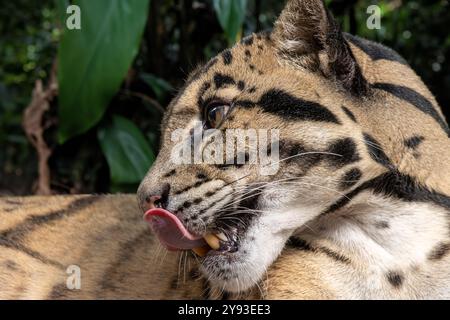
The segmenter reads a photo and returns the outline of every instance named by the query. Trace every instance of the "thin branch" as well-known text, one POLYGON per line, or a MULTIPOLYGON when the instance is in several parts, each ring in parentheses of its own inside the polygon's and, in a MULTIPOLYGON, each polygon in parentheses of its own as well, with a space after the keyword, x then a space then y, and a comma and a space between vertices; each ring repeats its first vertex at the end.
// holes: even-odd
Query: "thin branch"
POLYGON ((51 173, 49 168, 48 161, 52 153, 44 138, 45 129, 49 127, 48 120, 44 120, 45 113, 49 110, 51 102, 58 93, 58 88, 56 75, 57 63, 55 58, 51 72, 50 79, 45 90, 41 80, 36 80, 32 95, 31 102, 23 112, 22 126, 26 134, 27 138, 36 150, 38 157, 38 179, 35 193, 41 195, 47 195, 52 194, 50 183, 51 179, 50 177, 51 173))

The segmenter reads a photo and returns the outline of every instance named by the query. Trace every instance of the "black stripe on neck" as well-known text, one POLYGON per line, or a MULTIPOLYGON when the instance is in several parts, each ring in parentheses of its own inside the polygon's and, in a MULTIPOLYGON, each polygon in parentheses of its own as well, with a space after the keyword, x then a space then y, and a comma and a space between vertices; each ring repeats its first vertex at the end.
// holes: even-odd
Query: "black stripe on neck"
POLYGON ((336 211, 342 208, 346 205, 356 196, 363 191, 367 190, 371 190, 376 194, 394 197, 407 202, 430 202, 450 210, 450 197, 435 191, 428 189, 420 184, 411 176, 397 172, 390 171, 365 182, 354 189, 339 199, 320 215, 323 216, 336 211))

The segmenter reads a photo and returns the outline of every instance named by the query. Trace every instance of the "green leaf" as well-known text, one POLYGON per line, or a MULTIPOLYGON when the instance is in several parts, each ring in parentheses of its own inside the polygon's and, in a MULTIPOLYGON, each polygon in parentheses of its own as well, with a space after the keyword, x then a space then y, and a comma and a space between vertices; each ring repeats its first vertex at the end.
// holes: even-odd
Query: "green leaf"
POLYGON ((58 70, 59 92, 59 129, 58 136, 61 143, 74 136, 85 132, 99 121, 104 113, 111 99, 117 92, 139 48, 140 41, 147 17, 149 0, 79 0, 71 2, 79 6, 81 11, 81 30, 70 30, 66 28, 66 23, 62 20, 63 32, 58 53, 59 65, 58 70))
POLYGON ((229 44, 234 44, 238 39, 239 34, 240 34, 245 16, 247 4, 247 0, 214 0, 213 5, 220 24, 225 33, 228 40, 229 44))
POLYGON ((98 129, 98 139, 109 166, 111 179, 112 184, 130 184, 140 182, 150 167, 154 160, 155 156, 144 136, 140 130, 128 119, 115 115, 110 123, 98 129))
POLYGON ((161 102, 163 101, 167 94, 169 92, 173 90, 172 86, 166 81, 164 79, 154 76, 156 75, 146 73, 142 73, 140 76, 142 80, 146 82, 152 89, 156 96, 158 101, 161 102))

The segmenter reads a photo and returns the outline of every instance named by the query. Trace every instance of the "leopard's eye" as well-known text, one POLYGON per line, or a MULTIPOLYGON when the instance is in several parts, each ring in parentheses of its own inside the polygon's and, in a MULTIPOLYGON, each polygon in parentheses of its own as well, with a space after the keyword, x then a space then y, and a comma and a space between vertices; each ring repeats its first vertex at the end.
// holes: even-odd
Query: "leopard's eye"
POLYGON ((206 108, 205 112, 204 121, 204 125, 205 129, 216 128, 223 122, 230 108, 230 106, 226 104, 218 103, 213 103, 215 104, 211 104, 206 108))

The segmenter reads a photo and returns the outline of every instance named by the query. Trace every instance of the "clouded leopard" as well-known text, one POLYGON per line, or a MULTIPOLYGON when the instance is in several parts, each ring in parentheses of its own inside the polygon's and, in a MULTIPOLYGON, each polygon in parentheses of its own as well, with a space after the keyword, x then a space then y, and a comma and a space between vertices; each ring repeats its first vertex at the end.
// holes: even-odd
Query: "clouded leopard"
MULTIPOLYGON (((450 298, 450 131, 436 100, 405 60, 389 48, 342 32, 321 0, 289 0, 271 31, 250 35, 194 71, 168 107, 161 128, 162 134, 160 154, 137 190, 138 202, 131 196, 88 196, 41 198, 8 198, 0 200, 0 297, 38 298, 121 297, 150 298, 236 298, 383 299, 450 298), (174 132, 189 148, 198 130, 222 133, 232 129, 253 129, 258 133, 277 129, 277 140, 254 146, 245 138, 242 154, 228 150, 221 153, 222 163, 199 161, 176 163, 174 132), (278 151, 277 171, 270 174, 261 173, 261 163, 251 163, 248 154, 278 151), (67 290, 67 265, 79 265, 82 271, 82 287, 78 290, 67 290)), ((195 145, 197 152, 203 153, 214 142, 212 136, 202 135, 195 145)))

